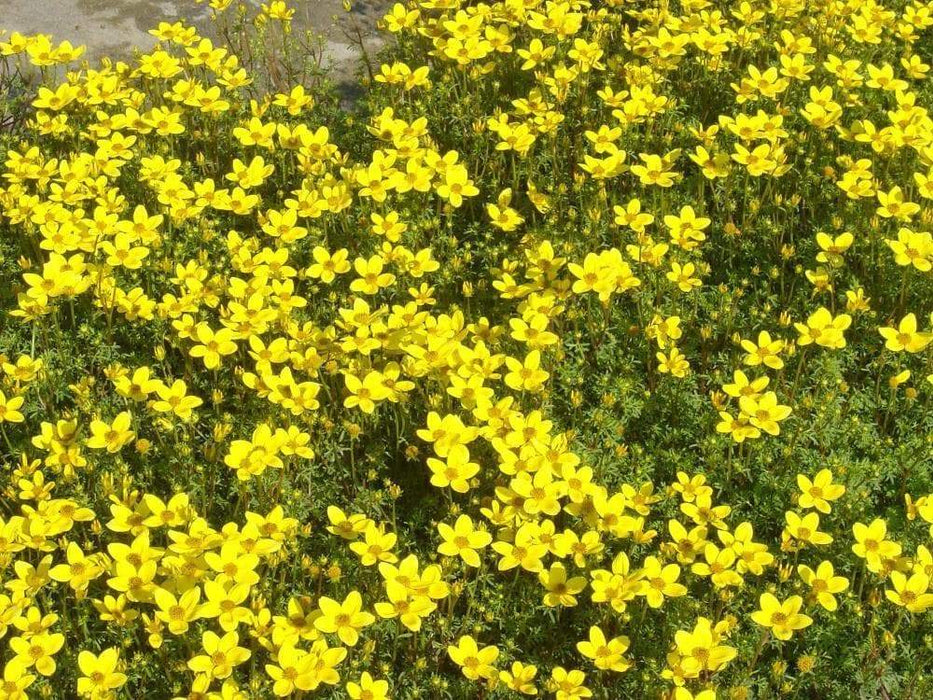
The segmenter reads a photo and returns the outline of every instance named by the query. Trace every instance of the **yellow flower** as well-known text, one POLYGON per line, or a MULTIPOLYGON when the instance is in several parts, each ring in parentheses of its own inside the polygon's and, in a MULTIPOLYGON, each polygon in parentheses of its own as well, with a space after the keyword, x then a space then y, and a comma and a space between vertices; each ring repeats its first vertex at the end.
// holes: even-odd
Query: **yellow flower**
POLYGON ((712 582, 716 588, 725 588, 731 586, 741 586, 743 582, 742 576, 733 569, 737 559, 737 554, 732 547, 721 548, 709 542, 704 546, 703 553, 704 561, 698 561, 692 564, 691 571, 698 576, 709 576, 712 582))
POLYGON ((624 208, 618 205, 613 207, 613 211, 615 215, 614 222, 620 226, 625 226, 632 229, 635 233, 643 233, 646 227, 654 222, 654 216, 641 210, 641 201, 636 198, 629 201, 624 208))
POLYGON ((465 197, 476 196, 479 192, 469 177, 467 169, 458 162, 446 169, 443 176, 443 181, 436 188, 437 195, 448 201, 453 207, 457 208, 461 206, 465 197))
POLYGON ((786 346, 785 341, 778 339, 773 339, 768 331, 761 331, 758 336, 757 343, 750 340, 743 339, 740 344, 747 354, 744 359, 745 365, 754 366, 762 364, 773 369, 780 369, 784 367, 784 362, 779 356, 786 346))
POLYGON ((511 357, 507 357, 505 361, 509 371, 505 376, 504 380, 507 386, 517 391, 528 391, 534 393, 541 390, 550 373, 540 369, 540 352, 536 350, 531 350, 522 362, 511 357))
POLYGON ((592 691, 584 685, 585 679, 585 675, 582 671, 574 669, 568 671, 561 666, 557 666, 552 669, 551 681, 551 685, 555 693, 555 700, 575 700, 579 698, 588 698, 593 696, 592 691))
POLYGON ((886 540, 887 530, 887 524, 883 519, 877 518, 867 525, 857 521, 853 526, 853 533, 857 542, 852 546, 853 553, 866 560, 870 569, 876 572, 881 570, 882 560, 899 556, 901 552, 901 547, 897 542, 886 540))
POLYGON ((348 260, 348 251, 344 248, 338 250, 331 254, 323 246, 317 246, 312 250, 312 255, 315 261, 307 270, 307 274, 314 279, 319 279, 326 284, 333 282, 337 275, 343 274, 349 271, 351 266, 348 260))
POLYGON ((731 646, 720 644, 721 638, 718 624, 715 628, 709 619, 703 617, 699 617, 692 631, 678 630, 675 634, 675 642, 677 651, 682 657, 681 664, 685 676, 692 678, 697 677, 704 671, 717 671, 729 663, 737 655, 737 650, 731 646))
POLYGON ((350 290, 369 295, 376 294, 380 289, 390 286, 395 280, 395 276, 389 273, 383 272, 383 259, 377 254, 368 259, 358 258, 354 261, 354 268, 358 276, 350 285, 350 290))
POLYGON ((24 416, 20 411, 25 400, 23 396, 13 396, 9 398, 0 390, 0 425, 4 422, 16 423, 20 423, 25 420, 24 416))
POLYGON ((741 412, 738 417, 733 417, 730 413, 723 411, 719 412, 720 421, 716 426, 717 432, 722 433, 729 434, 736 443, 742 443, 746 439, 754 439, 760 437, 761 433, 759 429, 750 423, 749 416, 741 412))
POLYGON ((544 597, 544 604, 548 607, 562 606, 567 607, 572 607, 577 605, 576 595, 586 587, 586 579, 582 577, 573 577, 568 579, 566 568, 561 562, 554 562, 549 570, 539 572, 539 581, 547 592, 544 597))
POLYGON ((389 391, 385 385, 381 374, 376 371, 369 371, 362 380, 353 374, 344 374, 345 385, 350 393, 344 400, 344 406, 348 408, 358 407, 362 411, 367 414, 373 413, 376 407, 376 402, 384 400, 389 397, 389 391))
POLYGON ((695 694, 690 692, 687 688, 680 686, 674 689, 673 700, 716 700, 716 692, 712 689, 702 690, 695 694))
POLYGON ((403 625, 411 631, 416 632, 421 629, 422 619, 428 616, 437 608, 436 604, 424 595, 414 594, 397 580, 386 581, 386 594, 389 602, 376 602, 374 606, 376 613, 382 618, 387 619, 398 618, 403 625))
POLYGON ((885 589, 885 597, 896 605, 906 608, 910 613, 923 613, 933 606, 933 593, 929 592, 930 577, 922 572, 913 573, 909 578, 904 574, 898 571, 892 571, 889 578, 895 590, 885 589))
POLYGON ((68 582, 70 587, 78 593, 84 593, 90 581, 100 575, 104 569, 98 562, 97 556, 87 556, 75 542, 69 542, 66 552, 67 563, 58 565, 50 569, 49 574, 52 579, 63 582, 68 582))
POLYGON ((126 683, 128 677, 123 673, 117 672, 119 661, 119 651, 112 647, 104 650, 98 655, 85 650, 80 652, 78 656, 78 665, 83 676, 78 678, 77 689, 79 695, 95 698, 109 696, 112 692, 126 683))
POLYGON ((842 254, 850 248, 854 241, 854 236, 849 232, 844 232, 834 238, 824 232, 818 232, 816 235, 816 240, 822 251, 816 255, 817 262, 838 266, 842 264, 842 254))
POLYGON ((314 680, 311 665, 314 660, 311 655, 303 650, 295 648, 292 644, 286 643, 281 646, 275 656, 275 664, 265 664, 265 671, 274 682, 273 691, 278 697, 286 697, 294 693, 299 686, 309 688, 314 684, 314 680))
POLYGON ((352 542, 349 548, 361 558, 361 563, 365 566, 371 566, 380 561, 394 563, 399 558, 391 551, 397 540, 395 533, 383 532, 382 528, 370 523, 364 532, 364 542, 352 542))
POLYGON ((229 452, 224 458, 224 463, 232 469, 236 469, 238 478, 245 481, 254 476, 259 476, 268 468, 282 469, 285 465, 279 455, 279 451, 281 446, 280 435, 273 433, 269 425, 263 423, 255 428, 250 440, 234 440, 230 445, 229 452))
POLYGON ((870 311, 870 298, 866 297, 862 287, 859 287, 855 290, 850 290, 846 291, 846 309, 852 313, 870 311))
POLYGON ((492 536, 484 530, 475 529, 471 518, 466 515, 460 515, 452 527, 444 523, 438 523, 438 530, 444 541, 438 546, 438 552, 445 556, 460 556, 467 565, 474 567, 480 567, 479 551, 489 545, 492 541, 492 536))
POLYGON ((830 544, 834 540, 829 534, 819 531, 819 515, 815 513, 807 513, 803 517, 792 511, 786 511, 785 516, 786 524, 785 535, 806 543, 819 546, 830 544))
POLYGON ((12 660, 5 664, 3 671, 3 678, 0 687, 5 694, 5 696, 11 700, 26 700, 28 696, 25 691, 32 685, 36 678, 34 674, 27 673, 28 667, 12 660))
POLYGON ((188 668, 197 673, 202 673, 212 678, 223 679, 230 676, 235 666, 242 664, 250 658, 251 652, 247 649, 238 646, 239 638, 235 631, 228 632, 222 637, 211 631, 205 631, 202 636, 202 644, 205 654, 195 656, 187 662, 188 668))
POLYGON ((516 692, 529 695, 537 695, 538 690, 533 681, 537 673, 537 668, 533 665, 514 661, 509 671, 503 670, 499 672, 499 678, 500 682, 510 689, 516 692))
POLYGON ((670 351, 666 354, 662 352, 656 353, 656 357, 659 363, 658 370, 661 374, 669 373, 674 377, 685 378, 690 368, 689 363, 681 352, 675 347, 671 347, 670 351))
POLYGON ((208 552, 204 554, 205 563, 218 574, 214 581, 223 585, 234 584, 242 584, 251 587, 259 582, 259 575, 255 570, 259 563, 259 557, 256 553, 244 551, 238 542, 225 542, 221 548, 220 552, 208 552))
POLYGON ((894 254, 896 264, 902 266, 912 266, 921 272, 929 272, 933 267, 933 235, 928 232, 915 232, 902 227, 898 232, 897 239, 884 239, 886 243, 894 254))
POLYGON ((661 561, 655 556, 647 556, 643 564, 643 575, 642 586, 640 594, 644 596, 650 607, 659 608, 667 597, 679 597, 687 594, 687 587, 677 582, 680 574, 680 567, 673 563, 662 565, 661 561))
POLYGON ((911 371, 906 369, 888 378, 888 384, 891 389, 896 389, 910 379, 911 371))
POLYGON ((677 520, 671 519, 668 522, 668 529, 672 540, 667 547, 676 552, 677 558, 681 563, 691 563, 703 549, 707 541, 706 538, 708 531, 704 525, 697 525, 689 531, 677 520))
POLYGON ((697 474, 692 477, 683 471, 678 471, 676 476, 677 482, 672 484, 671 489, 680 495, 681 499, 685 502, 693 502, 698 495, 712 495, 712 488, 706 482, 706 476, 702 474, 697 474))
POLYGON ((520 566, 527 571, 537 573, 543 569, 542 559, 548 552, 548 547, 540 542, 537 537, 537 533, 532 525, 526 524, 519 528, 512 543, 499 541, 493 543, 492 547, 501 557, 498 563, 498 571, 505 571, 520 566))
POLYGON ((888 327, 881 327, 877 330, 885 340, 885 347, 894 352, 906 351, 910 353, 917 353, 924 349, 933 339, 933 333, 917 332, 917 319, 913 313, 908 313, 899 323, 898 328, 888 327))
POLYGON ((385 680, 374 680, 369 673, 364 671, 361 675, 358 683, 351 681, 347 682, 346 686, 347 692, 352 700, 386 700, 388 696, 389 683, 385 680))
POLYGON ((507 188, 499 194, 496 204, 488 203, 486 206, 487 213, 490 218, 493 225, 502 230, 508 232, 513 231, 521 225, 524 221, 523 217, 514 209, 509 206, 512 195, 512 190, 507 188))
POLYGON ((560 510, 560 498, 564 495, 565 487, 563 482, 555 479, 550 469, 539 469, 533 476, 526 472, 520 473, 509 482, 509 488, 522 499, 522 510, 529 515, 541 513, 554 517, 560 510))
POLYGON ((509 324, 512 330, 511 337, 526 344, 533 349, 541 349, 555 344, 560 340, 556 334, 547 330, 549 319, 544 313, 534 313, 521 319, 517 318, 510 319, 509 324))
POLYGON ((276 123, 263 124, 258 118, 253 117, 246 126, 237 127, 233 129, 233 136, 239 140, 242 145, 247 146, 252 146, 254 145, 267 148, 272 148, 274 144, 272 138, 276 132, 276 123))
POLYGON ((355 540, 368 529, 373 522, 364 515, 358 513, 347 516, 342 509, 332 505, 327 507, 327 515, 331 524, 327 526, 327 531, 343 538, 351 541, 355 540))
POLYGON ((803 508, 815 508, 822 513, 829 513, 831 509, 829 502, 837 499, 845 493, 845 486, 832 483, 833 476, 830 470, 824 468, 817 473, 812 481, 803 474, 797 474, 797 483, 800 490, 799 505, 803 508))
POLYGON ((672 262, 670 271, 666 273, 666 278, 677 286, 683 292, 688 293, 702 286, 702 282, 699 278, 694 276, 696 273, 696 266, 690 262, 685 263, 683 266, 676 262, 672 262))
POLYGON ((645 185, 656 185, 665 188, 671 187, 681 174, 670 170, 671 164, 659 155, 641 153, 639 157, 643 164, 638 164, 631 166, 631 173, 638 177, 640 182, 645 185))
POLYGON ((125 375, 121 376, 114 381, 115 388, 119 394, 136 402, 140 402, 145 401, 150 394, 156 392, 161 383, 158 379, 152 378, 148 367, 143 366, 136 369, 133 373, 131 377, 125 375))
POLYGON ((588 640, 577 642, 577 650, 585 657, 592 660, 598 670, 610 670, 616 672, 623 672, 631 668, 631 661, 623 657, 629 646, 629 637, 619 636, 608 640, 600 628, 594 625, 590 627, 588 640))
POLYGON ((774 556, 767 551, 767 546, 762 543, 757 543, 753 541, 754 532, 751 523, 746 521, 739 524, 732 533, 720 529, 717 534, 725 546, 731 547, 738 557, 736 564, 737 571, 741 574, 749 572, 757 576, 762 574, 765 567, 771 565, 774 561, 774 556))
POLYGON ((92 435, 86 442, 87 446, 94 449, 105 449, 110 453, 119 452, 124 446, 135 438, 135 432, 129 429, 133 417, 129 411, 123 411, 116 416, 111 424, 98 420, 92 420, 90 427, 92 435))
POLYGON ((184 593, 178 598, 169 592, 161 588, 155 588, 153 595, 158 609, 155 614, 157 618, 166 623, 170 632, 176 635, 184 634, 189 628, 189 623, 198 618, 199 603, 201 591, 199 587, 195 586, 184 593))
POLYGON ((797 570, 801 578, 811 589, 811 594, 824 609, 834 612, 837 608, 837 602, 834 595, 848 589, 849 581, 844 577, 834 575, 834 569, 832 563, 828 561, 822 561, 815 571, 806 565, 799 565, 797 570))
POLYGON ((757 399, 768 385, 770 380, 766 375, 750 381, 742 370, 735 370, 733 375, 734 379, 733 383, 723 385, 723 391, 728 395, 735 398, 740 398, 743 396, 749 396, 757 399))
POLYGON ((851 316, 844 314, 833 317, 830 311, 823 306, 807 318, 806 324, 800 323, 794 324, 799 334, 798 345, 805 346, 813 343, 831 349, 840 349, 845 347, 846 343, 843 333, 851 324, 851 316))
POLYGON ((798 612, 803 602, 801 596, 792 596, 782 603, 772 593, 761 593, 759 609, 751 614, 752 620, 763 627, 769 628, 777 639, 788 640, 792 637, 793 632, 807 627, 812 624, 812 618, 798 612))
POLYGON ((777 395, 773 392, 769 391, 758 397, 744 396, 740 397, 739 404, 742 412, 747 416, 750 424, 772 435, 780 434, 779 422, 787 418, 790 414, 792 409, 788 406, 782 405, 778 403, 777 395))
POLYGON ((487 646, 480 649, 472 636, 461 636, 456 645, 451 645, 447 647, 448 654, 452 661, 460 667, 464 676, 472 681, 481 678, 492 678, 496 676, 496 670, 493 665, 499 654, 497 646, 487 646))
POLYGON ((470 455, 467 447, 460 445, 454 445, 449 451, 445 461, 433 458, 427 459, 427 464, 432 473, 431 484, 436 487, 441 488, 449 487, 457 493, 465 493, 470 489, 469 481, 481 471, 479 465, 470 461, 470 455))
POLYGON ((904 199, 903 191, 900 186, 894 186, 890 191, 886 192, 879 190, 876 195, 879 203, 876 213, 883 218, 893 218, 900 221, 909 222, 916 213, 920 211, 920 206, 913 202, 904 199))
POLYGON ((673 243, 686 250, 692 250, 706 239, 705 229, 709 227, 711 220, 706 217, 698 217, 690 205, 682 207, 678 215, 665 215, 664 222, 669 230, 669 234, 673 243))
POLYGON ((9 642, 10 649, 15 655, 14 659, 25 669, 34 667, 38 673, 44 676, 52 676, 56 670, 56 663, 53 657, 65 644, 65 635, 58 633, 43 632, 27 638, 23 637, 12 637, 9 642))
POLYGON ((687 502, 681 503, 680 510, 689 517, 698 525, 705 525, 709 524, 718 529, 726 529, 725 519, 731 513, 732 508, 726 504, 715 506, 713 505, 710 494, 698 494, 693 503, 687 502))
POLYGON ((100 250, 107 255, 107 264, 115 267, 122 266, 131 270, 139 269, 142 265, 143 260, 147 257, 150 251, 144 246, 132 246, 133 239, 129 233, 119 232, 114 238, 113 242, 105 241, 100 243, 100 250))
POLYGON ((362 610, 362 598, 359 592, 351 591, 342 603, 325 596, 321 597, 318 603, 322 615, 314 620, 314 625, 320 632, 336 634, 346 646, 355 646, 359 638, 359 631, 375 622, 375 616, 362 610))
POLYGON ((154 411, 165 413, 172 412, 183 420, 188 420, 193 415, 193 409, 203 404, 202 398, 187 394, 187 386, 183 380, 178 379, 173 382, 170 387, 161 382, 156 391, 159 399, 151 404, 154 411))
POLYGON ((206 323, 200 323, 195 330, 195 336, 198 342, 189 350, 189 354, 193 357, 202 359, 207 369, 216 369, 220 365, 222 356, 231 355, 237 351, 237 344, 233 341, 234 335, 229 328, 222 328, 215 333, 206 323))

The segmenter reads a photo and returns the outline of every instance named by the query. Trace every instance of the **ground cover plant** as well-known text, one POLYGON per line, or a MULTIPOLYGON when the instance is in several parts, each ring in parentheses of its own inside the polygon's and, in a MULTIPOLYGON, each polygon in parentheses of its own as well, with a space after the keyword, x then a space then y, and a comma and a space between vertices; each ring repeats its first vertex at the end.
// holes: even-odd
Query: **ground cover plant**
POLYGON ((383 20, 386 50, 363 74, 361 101, 343 105, 310 43, 291 28, 291 6, 212 0, 213 41, 181 22, 153 27, 156 47, 129 60, 82 64, 81 49, 43 36, 3 35, 0 213, 0 573, 0 697, 101 698, 674 698, 929 698, 933 693, 933 334, 933 89, 933 3, 860 1, 427 0, 391 6, 383 20))

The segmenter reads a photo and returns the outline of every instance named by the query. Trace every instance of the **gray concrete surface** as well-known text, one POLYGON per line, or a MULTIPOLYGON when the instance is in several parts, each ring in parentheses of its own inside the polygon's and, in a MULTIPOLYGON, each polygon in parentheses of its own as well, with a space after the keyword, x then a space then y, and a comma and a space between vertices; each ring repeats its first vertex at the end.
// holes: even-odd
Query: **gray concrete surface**
MULTIPOLYGON (((156 41, 146 32, 162 21, 172 22, 182 19, 210 33, 209 9, 190 0, 0 0, 0 30, 50 34, 58 41, 67 39, 76 44, 87 45, 87 58, 93 62, 104 56, 123 58, 131 56, 134 48, 146 49, 156 41)), ((310 30, 323 36, 326 60, 332 63, 341 81, 350 81, 360 65, 360 51, 348 37, 360 34, 369 55, 378 49, 380 39, 375 30, 376 23, 389 5, 388 0, 354 0, 350 14, 343 9, 341 0, 292 0, 288 4, 296 9, 295 28, 310 30)))

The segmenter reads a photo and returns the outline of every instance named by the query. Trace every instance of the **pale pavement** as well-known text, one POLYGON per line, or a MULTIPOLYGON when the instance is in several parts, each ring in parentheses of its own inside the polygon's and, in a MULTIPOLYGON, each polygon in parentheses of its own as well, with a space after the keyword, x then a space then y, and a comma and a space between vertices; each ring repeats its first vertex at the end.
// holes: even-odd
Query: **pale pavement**
MULTIPOLYGON (((148 49, 156 40, 146 32, 162 21, 172 22, 181 19, 204 29, 210 24, 207 8, 190 0, 0 0, 0 30, 51 34, 56 41, 69 40, 76 45, 87 45, 87 58, 93 62, 103 56, 129 58, 134 48, 148 49)), ((324 36, 326 58, 333 64, 339 79, 346 80, 352 77, 359 65, 359 51, 345 35, 348 31, 354 34, 357 26, 371 55, 378 48, 379 40, 375 32, 375 23, 388 6, 386 0, 354 0, 352 13, 343 11, 342 0, 298 0, 288 4, 296 8, 295 27, 310 29, 324 36)))

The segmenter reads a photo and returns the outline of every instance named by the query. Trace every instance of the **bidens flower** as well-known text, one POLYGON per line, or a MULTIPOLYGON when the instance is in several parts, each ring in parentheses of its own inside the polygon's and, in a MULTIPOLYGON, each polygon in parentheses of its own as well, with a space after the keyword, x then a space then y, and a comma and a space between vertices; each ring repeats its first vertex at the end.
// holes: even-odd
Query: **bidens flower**
POLYGON ((375 616, 362 610, 362 598, 359 592, 352 590, 341 604, 325 595, 321 597, 318 604, 322 615, 314 620, 314 626, 321 632, 336 634, 342 642, 348 646, 355 646, 359 638, 359 631, 375 622, 375 616))
POLYGON ((109 648, 104 650, 97 656, 88 651, 81 651, 78 656, 78 665, 83 676, 78 678, 77 685, 78 694, 85 697, 100 698, 109 696, 112 691, 123 686, 127 680, 127 676, 123 673, 117 671, 119 663, 119 656, 117 648, 109 648))
POLYGON ((470 489, 469 481, 479 473, 480 469, 478 464, 470 461, 470 455, 467 447, 460 445, 454 445, 449 451, 445 460, 429 458, 427 464, 432 473, 430 482, 434 486, 440 488, 450 487, 454 491, 458 493, 465 493, 470 489))
POLYGON ((481 562, 479 552, 493 541, 491 534, 482 529, 475 529, 471 518, 466 515, 460 515, 452 527, 444 523, 438 523, 438 530, 444 541, 438 546, 438 552, 445 556, 459 556, 468 566, 479 567, 481 562))
POLYGON ((223 679, 230 676, 235 666, 242 664, 250 658, 251 652, 247 649, 238 646, 239 638, 235 631, 228 632, 222 638, 211 631, 204 631, 202 638, 203 650, 207 653, 196 656, 188 661, 188 667, 196 673, 202 673, 212 678, 223 679))
POLYGON ((789 640, 795 631, 805 628, 812 624, 812 618, 799 612, 803 602, 801 596, 792 596, 782 603, 772 593, 763 593, 760 597, 760 609, 751 614, 752 620, 764 627, 769 628, 777 639, 784 640, 789 640))
POLYGON ((577 649, 585 657, 593 661, 594 665, 601 670, 609 670, 617 672, 623 672, 631 668, 631 661, 623 657, 629 646, 629 639, 623 635, 608 640, 598 626, 591 626, 588 639, 577 643, 577 649))
POLYGON ((829 469, 821 469, 812 480, 801 474, 797 474, 797 483, 801 492, 798 502, 801 508, 815 508, 822 513, 826 514, 832 511, 829 502, 837 499, 845 493, 845 486, 832 483, 833 475, 829 469))
POLYGON ((918 353, 933 341, 933 333, 925 332, 918 332, 916 316, 912 313, 908 313, 899 323, 897 328, 891 327, 882 327, 877 330, 885 340, 885 347, 894 352, 905 351, 909 353, 918 353))
POLYGON ((496 676, 497 671, 493 664, 498 657, 499 651, 496 646, 487 646, 480 649, 472 636, 461 636, 456 645, 448 645, 448 654, 452 661, 460 667, 464 676, 472 681, 481 678, 489 679, 496 676))
POLYGON ((120 451, 124 446, 135 438, 135 432, 129 429, 133 417, 130 412, 125 411, 118 414, 110 425, 102 420, 93 420, 90 427, 92 435, 86 442, 87 446, 94 449, 105 449, 112 454, 120 451))
POLYGON ((831 612, 836 610, 838 605, 834 596, 848 588, 850 582, 844 577, 834 575, 834 569, 832 563, 828 561, 822 561, 815 571, 806 565, 798 565, 798 572, 801 578, 811 588, 811 594, 823 608, 831 612))
POLYGON ((894 604, 905 608, 912 613, 922 613, 933 607, 933 592, 929 592, 930 577, 924 572, 916 572, 908 576, 898 571, 891 571, 890 580, 894 590, 885 589, 885 597, 894 604))

